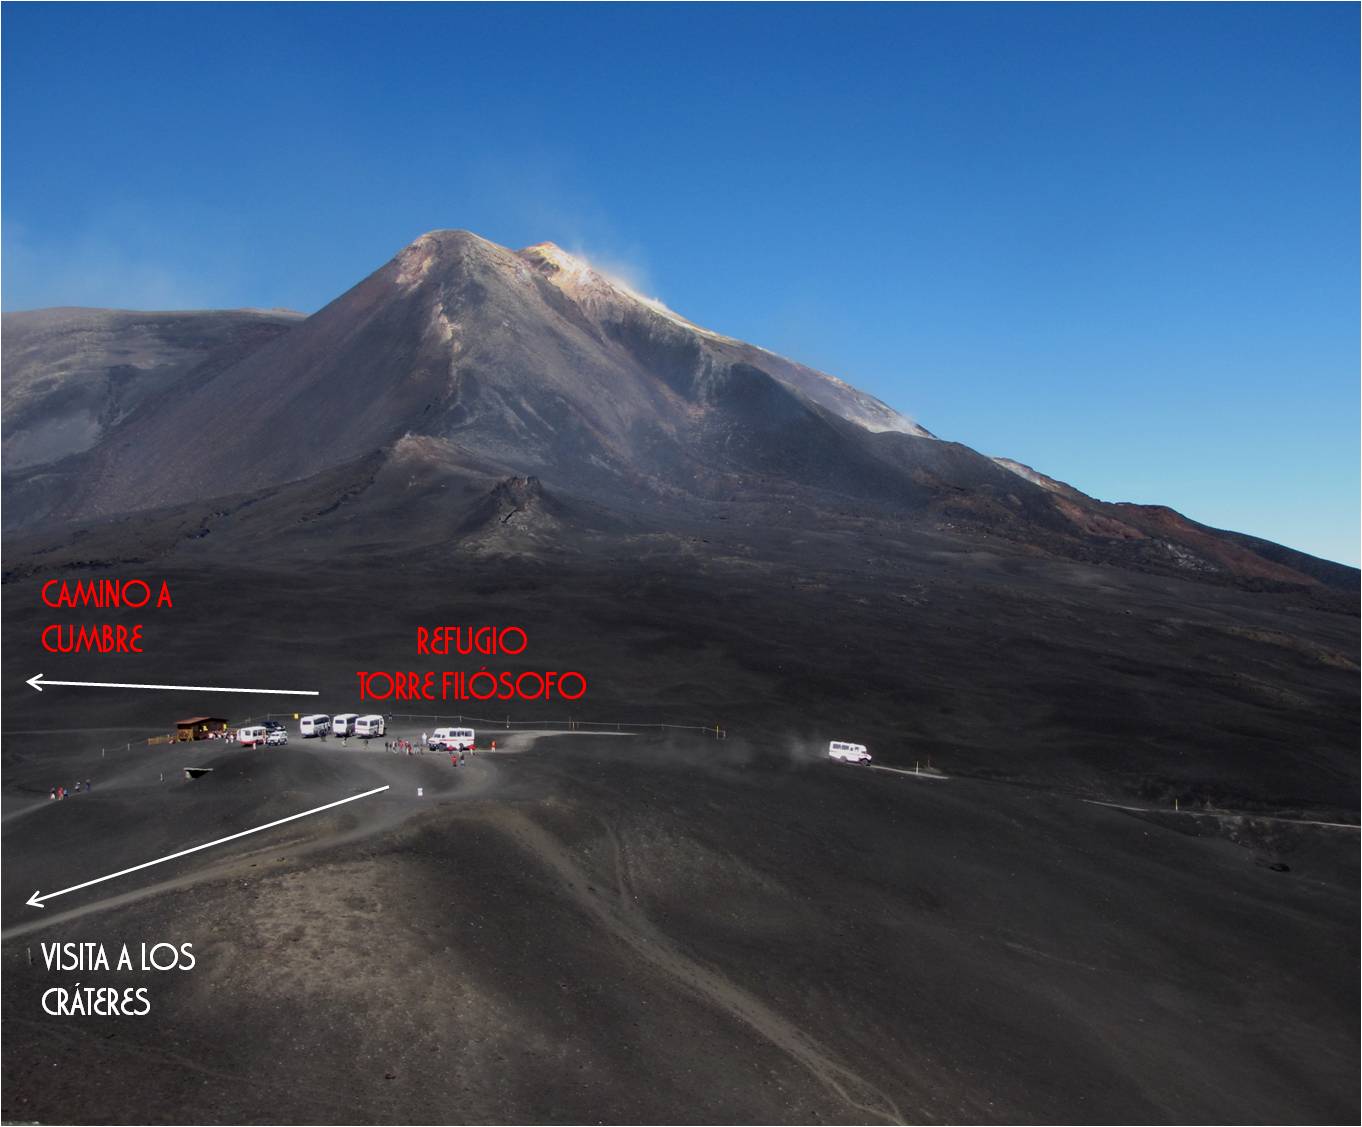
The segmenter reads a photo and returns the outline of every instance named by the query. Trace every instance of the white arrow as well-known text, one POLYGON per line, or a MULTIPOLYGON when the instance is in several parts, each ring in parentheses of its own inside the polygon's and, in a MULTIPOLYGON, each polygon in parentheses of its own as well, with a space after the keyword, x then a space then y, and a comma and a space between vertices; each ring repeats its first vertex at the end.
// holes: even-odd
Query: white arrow
POLYGON ((125 683, 55 680, 45 680, 40 672, 26 682, 37 691, 41 692, 45 686, 59 685, 64 686, 97 687, 156 690, 176 690, 206 692, 290 695, 320 695, 319 691, 247 688, 235 688, 212 686, 173 685, 157 684, 125 683))
POLYGON ((43 894, 36 890, 26 903, 30 906, 41 908, 46 906, 44 902, 60 896, 140 870, 182 857, 192 853, 213 847, 342 805, 375 795, 387 790, 389 786, 385 785, 374 789, 256 827, 187 849, 54 892, 43 894))

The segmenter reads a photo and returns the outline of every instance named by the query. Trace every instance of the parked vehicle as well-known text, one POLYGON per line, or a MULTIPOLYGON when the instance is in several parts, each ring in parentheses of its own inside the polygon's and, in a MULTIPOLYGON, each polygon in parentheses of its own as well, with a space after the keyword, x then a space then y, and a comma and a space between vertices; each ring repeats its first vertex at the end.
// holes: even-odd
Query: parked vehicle
POLYGON ((269 746, 285 746, 289 743, 287 733, 281 728, 268 731, 265 742, 269 746))
POLYGON ((832 741, 829 745, 829 756, 833 759, 851 763, 869 763, 872 758, 864 745, 838 741, 832 741))
POLYGON ((386 730, 384 717, 377 714, 371 714, 357 717, 353 724, 353 734, 359 737, 370 737, 383 736, 386 730))
POLYGON ((468 728, 436 728, 427 741, 429 747, 434 748, 438 747, 443 750, 452 751, 474 750, 476 738, 475 730, 468 728))
POLYGON ((268 730, 262 725, 243 727, 239 729, 237 735, 238 743, 245 747, 256 747, 265 744, 268 737, 268 730))
POLYGON ((331 733, 338 736, 348 736, 354 734, 358 734, 355 730, 355 723, 360 717, 356 714, 338 714, 331 718, 331 733))
POLYGON ((304 738, 324 735, 329 733, 331 729, 331 717, 324 714, 314 714, 301 717, 299 724, 299 732, 304 738))

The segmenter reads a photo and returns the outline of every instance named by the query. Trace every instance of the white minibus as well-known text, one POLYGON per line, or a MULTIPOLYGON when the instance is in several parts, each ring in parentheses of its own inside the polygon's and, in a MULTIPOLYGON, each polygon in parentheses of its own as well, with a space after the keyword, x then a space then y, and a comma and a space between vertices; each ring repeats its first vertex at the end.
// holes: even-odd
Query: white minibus
POLYGON ((383 716, 376 714, 358 716, 353 725, 353 735, 364 738, 381 736, 385 735, 385 722, 383 716))
POLYGON ((834 759, 854 763, 867 763, 871 761, 871 757, 864 745, 839 741, 832 741, 829 745, 829 756, 834 759))
POLYGON ((465 751, 474 749, 476 736, 475 731, 469 728, 437 728, 428 739, 428 745, 451 751, 465 751))
POLYGON ((299 732, 304 738, 319 736, 329 733, 331 725, 330 717, 324 714, 304 715, 300 720, 299 732))

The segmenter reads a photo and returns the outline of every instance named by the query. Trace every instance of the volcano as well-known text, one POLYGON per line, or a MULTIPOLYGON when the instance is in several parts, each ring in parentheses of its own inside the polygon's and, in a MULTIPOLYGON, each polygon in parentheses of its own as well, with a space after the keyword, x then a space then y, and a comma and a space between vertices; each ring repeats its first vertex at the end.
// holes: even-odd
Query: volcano
POLYGON ((831 376, 695 324, 548 242, 514 252, 462 231, 433 231, 312 316, 257 310, 163 313, 63 309, 4 316, 4 709, 5 1119, 27 1122, 1357 1122, 1358 571, 1259 539, 1198 524, 1167 507, 1104 502, 1015 460, 984 455, 831 376), (581 671, 582 699, 471 703, 360 700, 356 671, 416 669, 415 629, 456 623, 522 627, 528 669, 581 671), (46 1018, 40 1005, 56 980, 24 947, 93 937, 193 941, 201 968, 154 984, 154 1018, 46 1018), (174 608, 98 612, 99 623, 143 624, 141 652, 54 654, 40 640, 57 615, 41 594, 49 581, 133 577, 169 585, 174 608), (475 724, 480 751, 466 763, 299 738, 293 708, 386 715, 388 736, 417 746, 435 726, 475 724), (291 745, 255 750, 159 742, 185 714, 258 719, 272 713, 291 729, 291 745), (303 699, 157 687, 286 685, 318 694, 303 699), (202 855, 181 849, 252 825, 262 834, 202 855), (833 764, 831 740, 867 744, 869 766, 833 764), (71 893, 45 913, 30 904, 35 887, 71 893), (71 802, 47 798, 71 779, 94 780, 71 802), (127 883, 77 884, 108 871, 127 883))
MULTIPOLYGON (((792 703, 833 710, 851 694, 874 728, 893 731, 907 703, 921 737, 960 750, 962 712, 979 711, 1010 729, 1010 742, 1065 778, 1107 768, 1133 793, 1197 784, 1201 772, 1244 800, 1338 808, 1337 778, 1355 778, 1354 757, 1334 743, 1357 707, 1333 682, 1355 670, 1358 571, 1255 538, 1199 525, 1168 507, 1102 502, 1031 467, 950 441, 839 379, 697 325, 548 242, 513 251, 463 231, 432 231, 313 316, 254 310, 161 314, 58 310, 5 315, 6 581, 147 565, 199 575, 238 566, 278 576, 301 571, 359 591, 421 572, 495 593, 495 574, 530 598, 548 568, 561 601, 537 611, 560 638, 598 639, 600 620, 654 640, 659 650, 601 659, 620 707, 780 714, 792 703), (1271 748, 1289 732, 1310 732, 1329 770, 1284 781, 1271 748), (671 666, 694 646, 695 624, 725 607, 701 648, 731 680, 702 684, 671 666), (829 652, 879 668, 872 690, 853 685, 829 652), (1247 704, 1253 720, 1223 727, 1212 718, 1247 704), (656 655, 665 669, 645 687, 640 678, 656 655), (678 589, 692 609, 672 614, 678 589)), ((370 636, 387 637, 388 599, 333 612, 370 636)), ((1017 764, 988 734, 966 738, 980 769, 1013 773, 1017 764)))
POLYGON ((371 458, 426 463, 414 477, 445 493, 453 480, 536 477, 551 493, 659 524, 710 519, 732 504, 765 523, 790 513, 860 507, 882 519, 1000 538, 1049 554, 1226 582, 1352 588, 1357 572, 1262 541, 1200 526, 1165 507, 1102 503, 1019 463, 938 438, 917 422, 838 379, 694 324, 547 242, 514 252, 460 230, 425 234, 365 280, 310 317, 258 313, 60 316, 59 311, 6 315, 6 364, 21 373, 6 386, 6 528, 102 518, 293 486, 371 458), (148 361, 146 340, 167 338, 166 325, 175 325, 180 352, 148 361), (108 354, 90 355, 90 321, 99 316, 108 354))

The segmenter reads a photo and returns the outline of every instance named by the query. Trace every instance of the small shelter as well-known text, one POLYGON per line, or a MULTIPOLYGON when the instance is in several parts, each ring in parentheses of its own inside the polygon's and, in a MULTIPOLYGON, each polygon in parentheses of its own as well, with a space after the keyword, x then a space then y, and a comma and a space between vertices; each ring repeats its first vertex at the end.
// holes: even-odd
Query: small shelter
POLYGON ((177 735, 177 740, 184 741, 210 738, 210 734, 216 732, 226 732, 228 721, 223 718, 204 716, 197 716, 176 721, 177 735))

